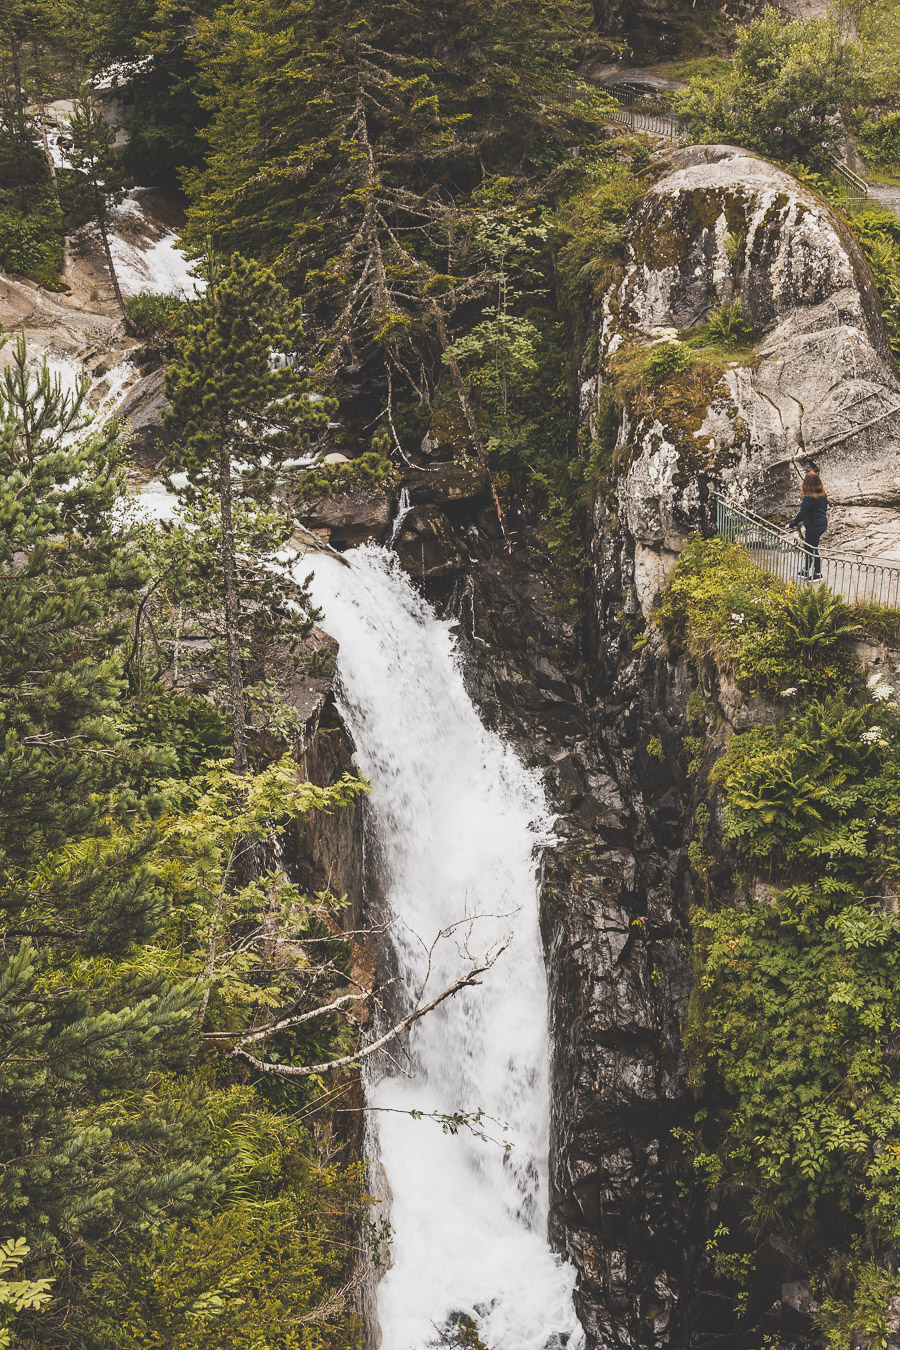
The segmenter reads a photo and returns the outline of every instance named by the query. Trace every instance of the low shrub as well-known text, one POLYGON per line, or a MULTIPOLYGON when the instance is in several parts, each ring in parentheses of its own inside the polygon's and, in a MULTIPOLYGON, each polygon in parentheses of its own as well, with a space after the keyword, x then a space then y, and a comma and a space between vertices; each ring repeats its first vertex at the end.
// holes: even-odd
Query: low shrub
POLYGON ((655 616, 668 638, 682 640, 697 661, 712 660, 749 692, 809 697, 833 692, 854 670, 849 641, 855 628, 846 606, 825 587, 799 589, 784 583, 757 566, 739 547, 719 537, 707 540, 695 535, 682 551, 655 616))
POLYGON ((133 335, 140 337, 162 337, 174 333, 184 303, 181 298, 173 294, 163 294, 141 291, 125 300, 128 326, 133 335))
POLYGON ((688 370, 692 363, 692 355, 690 349, 683 343, 676 341, 667 341, 652 348, 647 357, 645 370, 649 382, 654 386, 660 385, 670 378, 688 370))
POLYGON ((900 643, 900 609, 881 605, 870 602, 855 604, 849 608, 857 625, 860 634, 881 641, 892 643, 900 643))

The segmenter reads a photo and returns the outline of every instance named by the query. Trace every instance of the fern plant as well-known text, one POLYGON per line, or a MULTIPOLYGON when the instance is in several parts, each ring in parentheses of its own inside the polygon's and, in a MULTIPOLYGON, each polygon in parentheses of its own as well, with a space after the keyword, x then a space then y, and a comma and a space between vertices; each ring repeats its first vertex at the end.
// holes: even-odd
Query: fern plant
POLYGON ((740 303, 736 302, 722 306, 712 314, 706 326, 708 338, 724 347, 737 347, 753 339, 754 330, 740 303))
POLYGON ((789 596, 783 622, 791 643, 808 654, 829 652, 858 630, 858 625, 848 621, 848 612, 843 600, 826 586, 808 587, 800 589, 789 596))

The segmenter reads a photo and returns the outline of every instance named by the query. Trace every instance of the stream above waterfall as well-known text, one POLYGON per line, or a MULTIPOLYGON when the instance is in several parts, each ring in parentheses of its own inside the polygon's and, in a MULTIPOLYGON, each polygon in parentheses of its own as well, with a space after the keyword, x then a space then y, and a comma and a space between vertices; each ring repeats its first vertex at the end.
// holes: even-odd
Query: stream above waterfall
POLYGON ((367 1075, 375 1142, 391 1197, 392 1263, 378 1285, 378 1312, 383 1350, 417 1350, 457 1342, 440 1339, 464 1318, 471 1319, 488 1350, 574 1350, 582 1341, 572 1302, 575 1271, 555 1257, 548 1244, 549 1042, 546 984, 538 921, 540 850, 551 841, 552 820, 540 781, 481 721, 466 691, 452 623, 439 619, 386 549, 366 545, 349 553, 351 568, 321 555, 314 560, 313 597, 340 649, 338 672, 340 709, 356 745, 358 767, 372 783, 370 834, 391 922, 390 939, 404 1007, 435 997, 471 964, 511 936, 509 945, 478 987, 460 992, 413 1026, 405 1051, 393 1046, 393 1064, 367 1075), (484 1111, 481 1126, 448 1134, 435 1119, 415 1119, 410 1111, 448 1114, 484 1111))

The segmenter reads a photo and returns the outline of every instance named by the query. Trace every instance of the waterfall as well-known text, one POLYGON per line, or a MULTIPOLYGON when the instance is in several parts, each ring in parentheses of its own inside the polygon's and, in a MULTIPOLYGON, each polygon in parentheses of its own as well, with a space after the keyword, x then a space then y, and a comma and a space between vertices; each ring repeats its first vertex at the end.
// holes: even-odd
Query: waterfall
POLYGON ((583 1344, 571 1300, 575 1272, 556 1258, 548 1246, 549 1041, 546 984, 538 922, 538 861, 552 824, 540 781, 480 720, 465 690, 452 623, 438 619, 387 550, 367 545, 350 553, 351 568, 317 557, 312 590, 326 627, 340 643, 338 674, 342 713, 357 746, 357 764, 373 785, 370 814, 388 904, 395 918, 390 931, 400 978, 410 999, 418 993, 427 970, 428 950, 440 931, 456 925, 432 952, 427 994, 436 995, 468 966, 466 951, 479 956, 512 933, 511 943, 479 986, 457 994, 412 1028, 408 1057, 395 1045, 395 1067, 369 1076, 368 1093, 377 1145, 391 1193, 392 1263, 377 1288, 382 1350, 426 1350, 463 1318, 471 1318, 488 1350, 556 1350, 583 1344), (433 1119, 412 1119, 408 1111, 451 1113, 484 1110, 486 1141, 463 1126, 454 1136, 433 1119))
POLYGON ((389 546, 393 547, 402 529, 406 518, 413 509, 408 489, 404 487, 401 491, 397 509, 397 513, 392 525, 389 540, 389 546))

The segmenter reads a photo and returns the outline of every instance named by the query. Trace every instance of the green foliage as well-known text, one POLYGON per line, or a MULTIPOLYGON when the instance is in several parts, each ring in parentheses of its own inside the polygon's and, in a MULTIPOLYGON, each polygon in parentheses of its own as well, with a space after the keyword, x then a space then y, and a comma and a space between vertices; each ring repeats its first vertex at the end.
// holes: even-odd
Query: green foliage
POLYGON ((696 660, 710 659, 738 680, 743 688, 768 694, 799 693, 805 697, 832 691, 845 681, 853 667, 848 642, 855 629, 845 605, 824 587, 799 589, 783 583, 753 563, 741 549, 719 537, 707 540, 694 536, 682 551, 655 617, 668 637, 683 640, 696 660))
POLYGON ((208 155, 202 169, 185 177, 190 197, 188 238, 199 246, 239 251, 272 263, 294 294, 303 291, 310 316, 310 363, 333 373, 351 350, 367 371, 391 385, 391 401, 431 399, 443 380, 444 320, 451 327, 457 311, 489 295, 477 215, 486 205, 477 195, 506 181, 509 197, 561 164, 573 142, 601 124, 611 100, 573 78, 581 41, 588 39, 587 14, 572 0, 459 0, 448 9, 414 0, 369 0, 361 7, 348 0, 322 0, 286 8, 275 0, 250 0, 242 6, 220 5, 209 19, 193 25, 188 42, 211 115, 208 155))
POLYGON ((259 500, 269 496, 276 467, 307 449, 311 435, 326 426, 333 401, 311 397, 309 380, 300 367, 300 351, 304 336, 301 309, 269 270, 234 254, 226 268, 214 257, 207 262, 205 293, 186 308, 164 387, 171 403, 166 423, 179 433, 169 448, 170 463, 187 470, 195 513, 196 538, 181 530, 182 557, 190 571, 207 583, 211 572, 207 562, 211 545, 218 551, 224 603, 221 613, 236 768, 242 773, 248 768, 245 649, 242 644, 249 598, 253 623, 268 627, 270 638, 292 626, 299 633, 292 609, 306 614, 307 627, 312 619, 305 590, 281 569, 267 567, 259 547, 249 550, 249 567, 242 559, 239 535, 260 538, 269 533, 268 553, 277 548, 278 536, 290 536, 277 512, 254 506, 251 493, 259 500), (236 479, 235 460, 241 461, 246 471, 236 479), (253 583, 246 598, 248 571, 253 583), (236 487, 242 496, 235 506, 236 487))
POLYGON ((309 469, 301 471, 292 485, 294 500, 298 502, 307 502, 322 497, 369 488, 373 489, 396 482, 398 476, 397 471, 388 457, 379 451, 370 451, 344 464, 317 464, 309 469))
MULTIPOLYGON (((131 1250, 117 1263, 101 1252, 89 1306, 75 1325, 84 1350, 134 1350, 149 1344, 178 1346, 179 1350, 240 1350, 262 1344, 277 1344, 280 1350, 353 1350, 360 1344, 354 1319, 343 1312, 323 1319, 319 1308, 342 1275, 342 1204, 353 1199, 352 1188, 328 1167, 315 1168, 303 1156, 305 1141, 285 1118, 271 1117, 271 1167, 285 1170, 280 1199, 239 1200, 226 1211, 158 1231, 152 1241, 131 1250)), ((245 1111, 243 1117, 252 1127, 254 1118, 245 1111)), ((246 1174, 239 1181, 247 1188, 246 1174)))
POLYGON ((841 1281, 849 1297, 840 1298, 833 1294, 823 1299, 818 1321, 833 1350, 850 1350, 862 1340, 871 1346, 884 1347, 889 1343, 887 1320, 888 1304, 900 1297, 900 1279, 874 1259, 858 1259, 847 1262, 841 1281))
POLYGON ((746 1312, 750 1294, 748 1281, 753 1271, 755 1263, 753 1254, 730 1251, 720 1245, 731 1237, 730 1229, 725 1224, 718 1224, 713 1236, 706 1241, 706 1251, 712 1258, 714 1268, 718 1276, 736 1286, 735 1313, 740 1317, 746 1312))
POLYGON ((673 341, 666 341, 652 347, 646 357, 645 372, 651 386, 661 385, 671 378, 688 370, 692 363, 692 353, 684 343, 673 341))
POLYGON ((0 265, 6 271, 32 279, 53 290, 59 286, 59 275, 63 258, 62 237, 62 221, 58 204, 51 192, 46 191, 39 196, 35 195, 27 210, 23 210, 7 193, 0 193, 0 265))
POLYGON ((841 859, 846 870, 852 867, 852 859, 865 858, 872 814, 879 797, 878 770, 883 749, 883 734, 876 723, 871 729, 864 713, 837 700, 824 705, 815 702, 788 724, 736 735, 724 756, 716 764, 712 779, 724 787, 728 804, 723 819, 724 838, 738 844, 745 856, 769 862, 776 855, 787 862, 841 859))
MULTIPOLYGON (((754 335, 754 330, 739 301, 719 307, 711 316, 706 325, 706 332, 712 342, 728 348, 738 347, 751 341, 754 335)), ((735 240, 733 236, 727 236, 728 240, 734 241, 732 252, 739 255, 742 248, 741 240, 735 240)))
POLYGON ((141 291, 126 299, 126 313, 129 328, 134 336, 159 338, 173 335, 177 327, 184 302, 179 296, 141 291))
POLYGON ((729 232, 725 234, 723 241, 726 255, 731 266, 736 269, 741 262, 746 241, 746 231, 742 231, 737 234, 729 232))
POLYGON ((31 1251, 25 1239, 17 1238, 0 1242, 0 1318, 3 1324, 0 1328, 0 1350, 11 1350, 13 1343, 10 1330, 11 1319, 19 1312, 41 1308, 50 1300, 52 1281, 46 1278, 35 1279, 9 1279, 23 1264, 31 1251))
POLYGON ((803 588, 793 595, 785 615, 784 627, 790 645, 803 651, 825 655, 842 646, 844 639, 858 631, 857 624, 846 621, 850 612, 842 599, 825 586, 803 588))
MULTIPOLYGON (((151 531, 146 545, 153 550, 157 576, 134 623, 129 671, 153 717, 165 715, 167 742, 186 752, 185 735, 171 719, 182 716, 180 703, 167 698, 161 706, 154 698, 154 671, 167 672, 174 658, 176 670, 188 666, 194 687, 221 692, 229 686, 228 625, 223 603, 221 507, 215 491, 201 487, 192 489, 178 519, 159 536, 151 531), (195 639, 182 655, 184 637, 195 639)), ((281 745, 290 744, 299 728, 285 696, 302 660, 302 645, 318 615, 310 600, 305 579, 297 580, 277 559, 290 549, 295 523, 285 508, 257 506, 254 496, 263 490, 250 472, 234 479, 238 494, 232 512, 237 610, 233 628, 240 650, 245 726, 251 738, 250 760, 259 760, 260 750, 253 745, 260 733, 272 734, 281 745)), ((223 714, 198 700, 205 712, 188 714, 196 725, 185 733, 200 745, 219 734, 223 714)))
POLYGON ((509 201, 494 210, 479 212, 474 220, 478 246, 486 260, 491 287, 490 304, 482 309, 480 322, 466 326, 445 351, 445 363, 455 359, 482 420, 488 461, 501 492, 511 501, 533 511, 538 503, 542 508, 542 530, 556 559, 571 576, 581 555, 580 518, 591 463, 572 451, 573 431, 569 396, 566 333, 547 282, 552 269, 550 228, 543 219, 509 201))
POLYGON ((849 607, 850 612, 861 634, 892 644, 900 644, 900 610, 870 602, 861 602, 849 607))
POLYGON ((291 299, 270 270, 235 255, 224 266, 214 259, 207 264, 207 290, 186 308, 176 343, 176 357, 167 372, 166 390, 172 405, 168 423, 180 436, 171 460, 201 483, 218 478, 221 454, 244 459, 257 466, 275 464, 304 450, 312 433, 326 424, 333 405, 330 401, 311 402, 309 380, 298 367, 304 339, 301 305, 291 299))
POLYGON ((586 185, 566 202, 555 214, 554 223, 559 239, 557 264, 566 297, 573 306, 579 305, 592 288, 606 279, 614 268, 625 260, 626 222, 631 210, 645 193, 648 185, 640 181, 627 165, 602 160, 590 174, 586 185))
POLYGON ((849 708, 838 699, 782 724, 737 736, 714 774, 725 793, 725 834, 745 860, 766 862, 775 884, 740 901, 696 910, 694 920, 697 978, 687 1034, 698 1081, 720 1077, 725 1096, 717 1108, 718 1152, 727 1170, 749 1185, 760 1224, 769 1213, 802 1215, 827 1231, 832 1213, 865 1215, 868 1228, 892 1242, 900 1232, 900 1113, 887 1051, 900 1021, 900 988, 893 957, 898 935, 898 918, 870 896, 879 861, 874 823, 893 799, 897 774, 896 718, 849 708))
POLYGON ((880 297, 891 349, 896 361, 900 361, 900 218, 885 208, 873 204, 850 214, 849 221, 850 227, 868 261, 880 297))
POLYGON ((857 133, 859 146, 872 169, 895 176, 900 174, 900 112, 894 110, 875 120, 865 120, 859 125, 857 133))
POLYGON ((468 178, 476 186, 484 176, 519 169, 530 159, 548 166, 561 157, 569 127, 585 117, 594 124, 598 116, 586 106, 593 94, 574 89, 584 105, 567 112, 569 78, 580 36, 586 35, 585 18, 569 0, 495 0, 477 4, 462 0, 446 11, 410 0, 397 4, 314 3, 285 17, 270 0, 254 0, 235 13, 223 5, 209 23, 200 25, 193 43, 194 58, 211 90, 211 153, 203 172, 192 177, 193 217, 200 241, 211 228, 216 246, 272 258, 286 255, 292 241, 301 249, 300 265, 330 289, 352 281, 356 273, 343 246, 355 233, 374 191, 361 134, 373 151, 382 216, 396 218, 398 204, 389 185, 398 180, 413 189, 468 178), (310 223, 330 216, 328 236, 310 223), (360 127, 357 94, 362 94, 366 130, 360 127), (309 171, 299 178, 290 169, 308 160, 309 171), (345 220, 337 221, 337 202, 342 202, 345 220), (348 140, 362 153, 346 154, 348 140), (301 85, 307 92, 303 100, 294 97, 301 85))
MULTIPOLYGON (((326 893, 307 898, 278 870, 238 882, 240 849, 259 847, 273 857, 279 835, 306 812, 342 810, 365 790, 355 778, 321 789, 305 783, 296 763, 286 757, 255 775, 236 775, 228 760, 228 723, 211 702, 170 689, 178 657, 155 624, 158 671, 147 670, 140 632, 154 601, 178 575, 177 532, 135 526, 127 512, 116 429, 80 441, 82 390, 66 395, 45 369, 32 372, 21 340, 0 383, 0 913, 5 943, 0 968, 0 1148, 5 1166, 1 1212, 6 1230, 25 1234, 42 1279, 0 1281, 4 1314, 16 1307, 15 1344, 77 1343, 91 1350, 147 1345, 147 1335, 188 1348, 272 1344, 344 1350, 356 1337, 341 1294, 352 1255, 346 1236, 359 1200, 359 1177, 330 1159, 327 1129, 316 1145, 296 1115, 316 1102, 326 1064, 353 1051, 354 1031, 341 1012, 318 1010, 346 989, 347 947, 323 917, 341 907, 326 893), (237 1083, 239 1054, 252 1026, 255 1063, 294 1063, 303 1075, 283 1090, 237 1083), (48 1265, 55 1273, 54 1300, 42 1308, 48 1265)), ((222 606, 211 587, 204 603, 211 612, 222 606)))
POLYGON ((837 7, 822 20, 797 19, 788 22, 772 7, 737 31, 732 66, 715 77, 697 76, 675 100, 676 111, 687 120, 696 140, 737 144, 784 161, 799 160, 814 168, 827 169, 829 152, 836 148, 845 134, 840 117, 844 110, 874 97, 888 77, 879 43, 863 41, 856 35, 852 17, 844 7, 837 7))
MULTIPOLYGON (((740 1312, 753 1285, 754 1247, 776 1229, 792 1232, 822 1256, 823 1322, 831 1344, 850 1347, 853 1334, 880 1335, 893 1279, 876 1257, 900 1241, 900 1119, 895 1052, 900 1025, 900 983, 895 966, 900 923, 893 897, 899 878, 900 721, 890 691, 870 682, 871 698, 861 700, 845 645, 857 629, 858 615, 824 587, 795 590, 766 577, 725 541, 693 539, 678 562, 659 616, 671 637, 685 642, 695 659, 712 659, 744 680, 752 669, 800 703, 786 718, 733 736, 709 776, 710 801, 698 804, 689 855, 698 896, 692 915, 695 979, 685 1031, 697 1101, 695 1126, 680 1135, 704 1184, 741 1187, 749 1206, 747 1231, 731 1233, 723 1256, 718 1233, 711 1250, 718 1273, 736 1284, 740 1312), (730 885, 722 882, 723 860, 736 867, 730 885), (822 701, 809 695, 817 687, 836 691, 822 701)), ((694 725, 701 725, 700 702, 692 712, 694 725)))

